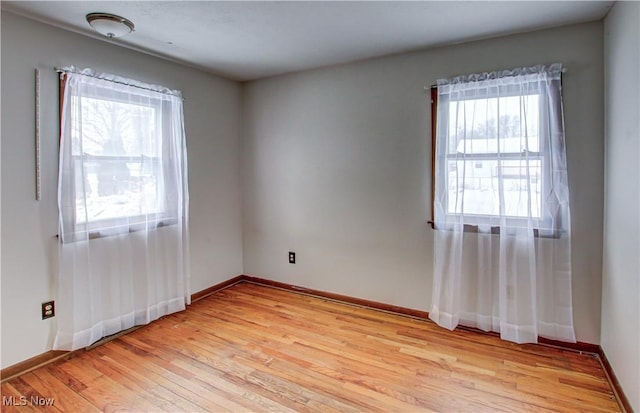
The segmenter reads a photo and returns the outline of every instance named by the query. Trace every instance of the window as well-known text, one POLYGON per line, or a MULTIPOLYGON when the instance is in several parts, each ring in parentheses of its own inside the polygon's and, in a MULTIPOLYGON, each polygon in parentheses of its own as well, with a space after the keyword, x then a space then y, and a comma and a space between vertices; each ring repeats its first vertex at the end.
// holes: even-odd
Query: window
POLYGON ((175 223, 180 214, 178 195, 181 191, 175 152, 180 147, 175 141, 176 134, 174 119, 176 108, 166 94, 132 85, 125 85, 99 78, 79 75, 82 82, 67 90, 69 85, 61 86, 63 91, 61 125, 61 139, 69 139, 60 148, 66 147, 66 157, 61 157, 63 187, 60 194, 65 196, 65 207, 61 210, 65 234, 72 235, 66 239, 93 238, 114 234, 130 232, 175 223))
POLYGON ((58 326, 54 348, 62 350, 73 350, 90 345, 101 338, 183 309, 189 302, 188 187, 186 141, 180 92, 92 70, 69 67, 61 69, 59 178, 58 183, 59 232, 57 284, 60 306, 58 326))
POLYGON ((556 63, 547 66, 542 65, 466 75, 440 80, 432 91, 433 143, 433 177, 434 249, 432 306, 428 315, 439 325, 451 329, 460 324, 500 333, 501 338, 519 343, 536 342, 540 336, 575 342, 572 319, 570 195, 566 157, 562 93, 562 64, 556 63))
MULTIPOLYGON (((476 231, 481 227, 494 229, 499 226, 524 227, 533 225, 536 232, 542 229, 554 231, 558 217, 553 216, 553 208, 544 197, 552 193, 551 158, 551 136, 554 132, 549 130, 549 117, 556 111, 549 109, 550 105, 561 105, 561 100, 548 98, 547 89, 542 82, 534 81, 526 74, 513 74, 504 81, 468 79, 450 84, 446 82, 432 89, 433 187, 433 221, 443 227, 456 223, 465 225, 467 231, 476 231)), ((558 81, 557 98, 560 92, 558 81)))

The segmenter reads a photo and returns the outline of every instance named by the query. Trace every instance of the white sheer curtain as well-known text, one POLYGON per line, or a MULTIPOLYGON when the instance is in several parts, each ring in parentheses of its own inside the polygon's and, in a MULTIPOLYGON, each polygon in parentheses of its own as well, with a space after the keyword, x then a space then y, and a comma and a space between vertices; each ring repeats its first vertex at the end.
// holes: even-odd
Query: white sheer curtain
POLYGON ((435 229, 433 297, 430 318, 442 327, 453 329, 459 324, 499 332, 503 339, 520 343, 537 341, 539 336, 575 343, 572 314, 570 216, 561 89, 561 64, 554 64, 548 67, 540 66, 464 76, 438 81, 434 218, 435 229))
POLYGON ((119 77, 71 67, 63 70, 66 77, 61 124, 58 197, 60 234, 58 292, 57 296, 58 328, 53 349, 72 350, 87 346, 103 337, 134 326, 148 323, 164 315, 184 309, 189 300, 189 273, 187 161, 181 97, 179 92, 119 77))

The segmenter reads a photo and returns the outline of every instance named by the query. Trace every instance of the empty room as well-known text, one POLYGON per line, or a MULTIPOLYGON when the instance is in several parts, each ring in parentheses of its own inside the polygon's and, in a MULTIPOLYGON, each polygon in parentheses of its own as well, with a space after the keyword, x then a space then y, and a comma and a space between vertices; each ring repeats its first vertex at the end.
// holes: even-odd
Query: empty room
POLYGON ((1 411, 276 412, 640 412, 640 1, 609 1, 1 1, 1 239, 1 411))

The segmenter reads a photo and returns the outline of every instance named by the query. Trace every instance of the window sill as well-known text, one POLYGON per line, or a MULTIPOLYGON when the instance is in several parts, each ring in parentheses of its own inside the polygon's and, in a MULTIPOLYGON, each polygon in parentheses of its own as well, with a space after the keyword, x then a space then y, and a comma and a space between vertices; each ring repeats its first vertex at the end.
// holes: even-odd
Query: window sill
MULTIPOLYGON (((468 233, 475 233, 495 235, 501 235, 500 228, 499 226, 492 226, 490 232, 480 232, 478 225, 464 224, 463 232, 468 233)), ((561 238, 561 231, 541 231, 537 228, 534 228, 533 231, 534 238, 551 239, 557 239, 561 238)), ((427 221, 433 230, 442 231, 453 231, 447 229, 441 228, 437 228, 434 221, 427 221)))
MULTIPOLYGON (((161 228, 177 225, 178 221, 177 219, 166 219, 155 222, 144 224, 133 224, 128 226, 115 227, 84 231, 79 231, 70 236, 71 240, 65 243, 70 243, 82 241, 88 241, 120 235, 142 232, 146 230, 151 231, 161 228)), ((55 237, 61 238, 59 234, 55 237)))

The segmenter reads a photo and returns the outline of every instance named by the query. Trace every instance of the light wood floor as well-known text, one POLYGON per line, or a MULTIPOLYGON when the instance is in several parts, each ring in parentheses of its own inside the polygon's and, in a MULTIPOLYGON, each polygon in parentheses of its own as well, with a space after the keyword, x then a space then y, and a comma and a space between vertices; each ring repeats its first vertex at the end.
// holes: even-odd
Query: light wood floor
POLYGON ((55 400, 49 411, 86 412, 99 411, 155 411, 194 412, 198 411, 357 412, 411 412, 416 411, 465 412, 620 411, 600 364, 594 356, 535 345, 515 345, 484 334, 466 331, 451 332, 438 328, 432 323, 248 283, 241 283, 194 303, 187 311, 169 316, 91 350, 80 352, 69 360, 56 362, 2 384, 2 397, 19 402, 26 399, 26 406, 3 406, 2 411, 38 411, 30 402, 32 397, 55 400))

